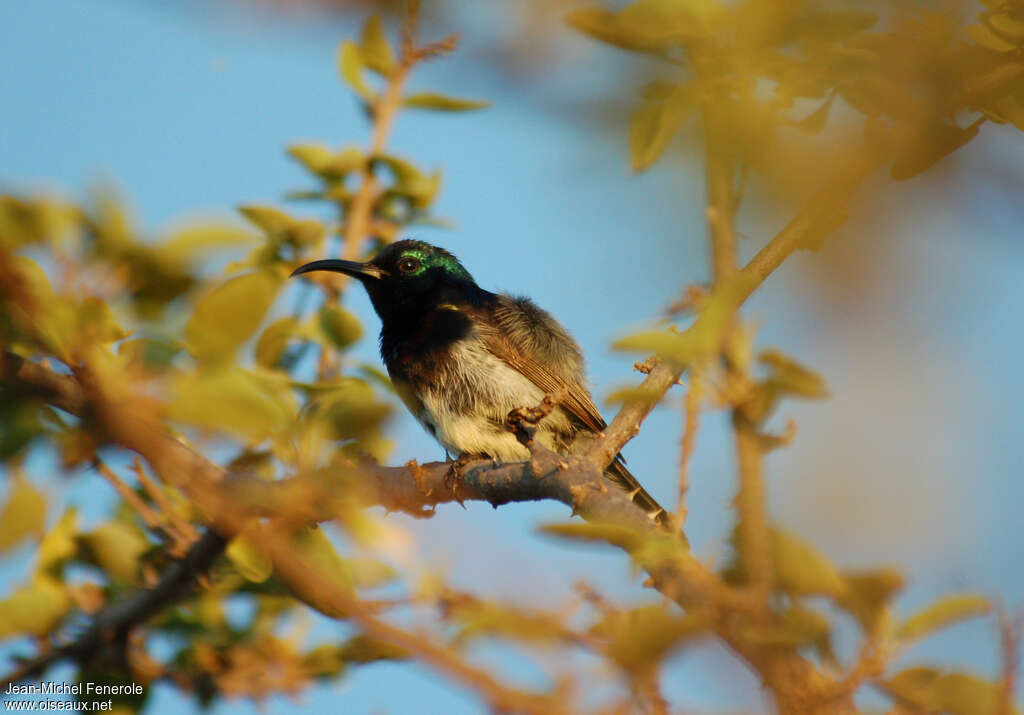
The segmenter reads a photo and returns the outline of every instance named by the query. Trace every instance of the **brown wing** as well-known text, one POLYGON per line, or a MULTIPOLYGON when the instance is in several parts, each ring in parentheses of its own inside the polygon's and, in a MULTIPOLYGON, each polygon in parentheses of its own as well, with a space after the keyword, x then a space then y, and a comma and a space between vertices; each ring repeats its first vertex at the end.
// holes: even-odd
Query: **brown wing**
MULTIPOLYGON (((560 405, 592 432, 600 432, 607 426, 585 386, 582 355, 578 346, 568 333, 547 313, 527 299, 498 295, 498 307, 493 310, 493 317, 498 329, 480 331, 488 350, 526 377, 545 392, 561 395, 560 405)), ((620 454, 605 471, 606 476, 632 495, 633 501, 664 524, 666 511, 643 488, 638 481, 627 469, 620 454)))
POLYGON ((584 377, 582 353, 572 337, 547 313, 527 299, 500 295, 492 314, 497 330, 484 330, 482 336, 488 349, 547 393, 560 395, 560 404, 586 428, 594 432, 602 431, 606 425, 584 384, 584 377))

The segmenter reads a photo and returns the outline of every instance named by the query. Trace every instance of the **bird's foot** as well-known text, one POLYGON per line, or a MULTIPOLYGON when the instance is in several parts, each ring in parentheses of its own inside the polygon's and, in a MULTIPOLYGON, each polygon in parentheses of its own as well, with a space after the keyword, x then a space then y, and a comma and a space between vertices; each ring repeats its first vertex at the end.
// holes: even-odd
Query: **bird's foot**
MULTIPOLYGON (((468 463, 485 457, 485 455, 477 453, 464 453, 449 464, 449 467, 445 475, 444 482, 445 487, 453 492, 456 492, 460 483, 461 471, 468 463)), ((461 505, 463 500, 457 499, 461 505)))

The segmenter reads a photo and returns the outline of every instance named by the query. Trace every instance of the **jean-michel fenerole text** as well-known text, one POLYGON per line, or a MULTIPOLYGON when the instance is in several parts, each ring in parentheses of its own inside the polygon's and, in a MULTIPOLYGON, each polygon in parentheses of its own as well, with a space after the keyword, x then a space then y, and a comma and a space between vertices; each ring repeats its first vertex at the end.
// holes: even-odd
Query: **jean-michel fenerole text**
POLYGON ((129 684, 97 684, 89 682, 72 683, 53 681, 48 681, 35 684, 25 684, 9 683, 4 695, 84 695, 91 696, 128 695, 142 695, 144 686, 135 683, 129 684))

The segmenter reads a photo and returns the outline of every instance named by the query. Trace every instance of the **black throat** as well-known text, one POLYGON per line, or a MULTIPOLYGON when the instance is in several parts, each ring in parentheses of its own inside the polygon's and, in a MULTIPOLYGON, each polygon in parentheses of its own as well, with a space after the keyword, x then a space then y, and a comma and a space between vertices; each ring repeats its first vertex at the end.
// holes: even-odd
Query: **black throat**
POLYGON ((488 308, 496 296, 472 283, 462 282, 452 283, 444 282, 425 294, 404 297, 402 301, 388 301, 386 305, 379 305, 374 300, 374 306, 382 322, 380 337, 381 355, 389 370, 402 372, 418 363, 432 364, 446 357, 451 345, 471 335, 475 321, 486 320, 488 308))

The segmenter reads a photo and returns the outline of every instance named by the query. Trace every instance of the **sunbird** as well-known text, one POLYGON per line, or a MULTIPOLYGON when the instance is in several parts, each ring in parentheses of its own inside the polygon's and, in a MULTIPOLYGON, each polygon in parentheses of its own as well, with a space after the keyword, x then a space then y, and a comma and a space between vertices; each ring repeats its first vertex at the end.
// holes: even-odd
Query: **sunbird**
MULTIPOLYGON (((539 422, 534 438, 550 449, 564 455, 580 433, 600 433, 606 426, 586 387, 582 351, 567 331, 548 313, 527 298, 482 290, 455 256, 443 248, 416 240, 400 240, 387 246, 366 263, 335 259, 317 260, 297 268, 291 276, 317 271, 336 271, 360 281, 381 321, 380 352, 395 390, 414 417, 459 462, 479 455, 503 462, 528 460, 530 453, 506 426, 507 415, 516 408, 537 406, 548 393, 561 396, 556 408, 539 422)), ((620 453, 603 473, 610 481, 632 495, 632 500, 654 520, 665 524, 666 512, 628 470, 620 453)))

